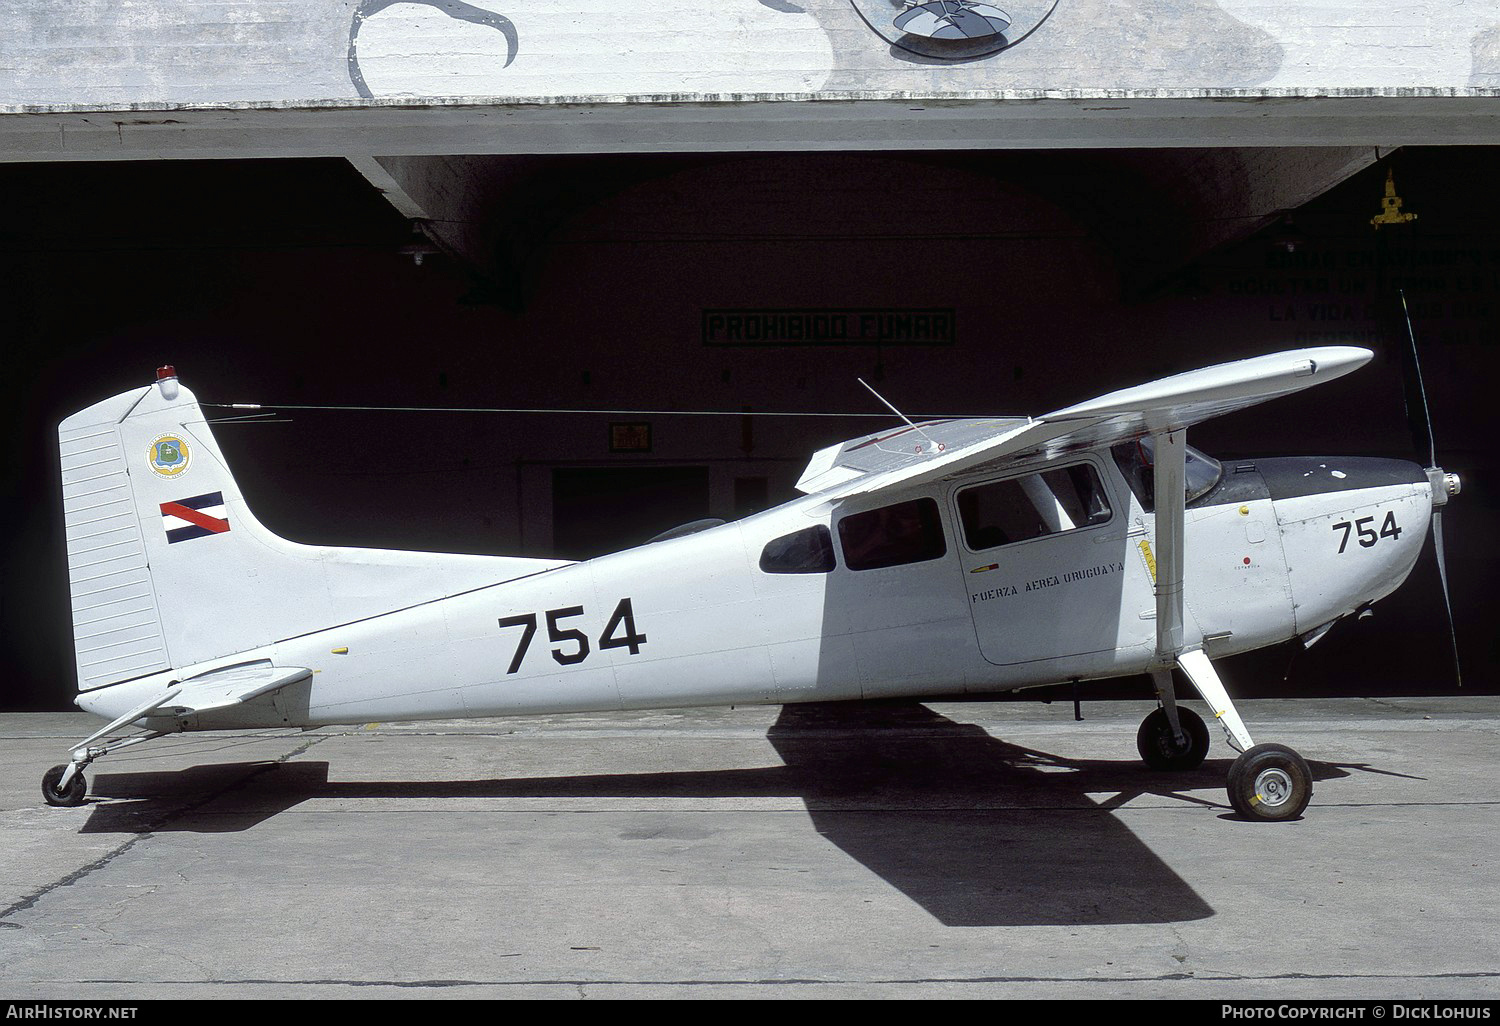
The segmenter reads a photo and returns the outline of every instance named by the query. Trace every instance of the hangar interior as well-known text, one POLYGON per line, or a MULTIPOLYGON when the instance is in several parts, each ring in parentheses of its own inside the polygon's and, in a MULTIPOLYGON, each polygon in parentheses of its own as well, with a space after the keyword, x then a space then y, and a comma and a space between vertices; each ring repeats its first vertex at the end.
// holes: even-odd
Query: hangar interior
MULTIPOLYGON (((1188 440, 1214 455, 1417 455, 1408 414, 1406 294, 1442 465, 1465 479, 1447 519, 1448 567, 1467 693, 1497 689, 1486 589, 1497 568, 1492 388, 1500 307, 1500 152, 1489 146, 1284 146, 1111 148, 840 149, 819 151, 491 154, 399 157, 25 162, 0 165, 13 210, 0 232, 10 297, 10 374, 20 414, 9 445, 6 631, 18 669, 3 704, 11 708, 66 708, 73 674, 54 427, 64 415, 172 366, 205 403, 266 403, 267 418, 210 406, 214 428, 257 516, 280 535, 302 542, 579 558, 643 542, 665 529, 703 517, 734 518, 785 499, 814 449, 894 423, 858 378, 912 415, 1034 414, 1177 371, 1300 345, 1355 344, 1376 350, 1375 362, 1345 381, 1199 426, 1188 440), (819 313, 858 326, 851 335, 807 337, 819 313)), ((1447 626, 1430 544, 1411 581, 1364 620, 1343 624, 1310 651, 1293 645, 1227 661, 1222 673, 1239 696, 1442 693, 1454 690, 1447 626)), ((1112 693, 1150 695, 1145 680, 1123 683, 1112 693)))

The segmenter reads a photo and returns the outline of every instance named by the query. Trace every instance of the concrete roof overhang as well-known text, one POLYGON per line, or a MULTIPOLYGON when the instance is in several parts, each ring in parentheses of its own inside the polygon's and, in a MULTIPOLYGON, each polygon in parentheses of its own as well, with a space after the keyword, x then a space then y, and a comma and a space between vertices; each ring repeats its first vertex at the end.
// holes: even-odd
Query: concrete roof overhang
POLYGON ((197 105, 140 103, 106 108, 64 105, 0 107, 0 161, 22 161, 470 154, 619 153, 1048 148, 1296 147, 1500 144, 1500 89, 1450 89, 1250 90, 1016 90, 983 92, 634 95, 513 99, 460 97, 417 102, 387 99, 197 105))

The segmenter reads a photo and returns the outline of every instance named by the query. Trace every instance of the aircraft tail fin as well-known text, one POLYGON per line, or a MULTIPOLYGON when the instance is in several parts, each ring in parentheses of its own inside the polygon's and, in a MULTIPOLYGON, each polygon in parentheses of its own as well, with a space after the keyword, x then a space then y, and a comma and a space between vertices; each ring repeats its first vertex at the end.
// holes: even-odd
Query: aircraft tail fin
POLYGON ((122 437, 121 424, 152 390, 148 387, 114 397, 66 418, 59 428, 65 522, 76 659, 80 690, 171 668, 159 611, 152 585, 149 554, 138 518, 127 451, 134 446, 122 437))
POLYGON ((304 545, 281 539, 253 516, 191 391, 179 384, 172 368, 162 368, 155 384, 117 395, 66 418, 59 427, 65 525, 79 690, 88 690, 263 647, 288 638, 563 565, 561 561, 304 545))

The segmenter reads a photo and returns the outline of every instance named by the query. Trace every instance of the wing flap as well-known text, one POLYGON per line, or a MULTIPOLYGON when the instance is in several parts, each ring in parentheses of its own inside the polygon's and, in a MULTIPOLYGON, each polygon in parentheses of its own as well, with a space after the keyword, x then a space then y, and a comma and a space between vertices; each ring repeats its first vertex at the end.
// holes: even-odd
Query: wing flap
POLYGON ((858 479, 925 466, 938 454, 954 455, 975 445, 986 444, 1002 433, 1026 426, 1027 418, 982 418, 933 420, 891 428, 821 449, 813 455, 796 486, 799 491, 810 494, 836 488, 858 479))

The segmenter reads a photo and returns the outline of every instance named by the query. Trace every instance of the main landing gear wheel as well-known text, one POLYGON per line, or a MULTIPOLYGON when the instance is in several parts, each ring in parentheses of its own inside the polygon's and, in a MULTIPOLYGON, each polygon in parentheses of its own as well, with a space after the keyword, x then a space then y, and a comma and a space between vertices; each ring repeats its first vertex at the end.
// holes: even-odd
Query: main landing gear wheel
POLYGON ((82 804, 87 793, 87 782, 82 771, 76 772, 66 786, 60 789, 59 784, 68 767, 63 764, 47 770, 42 779, 42 790, 44 799, 49 805, 65 807, 74 807, 82 804))
POLYGON ((1231 766, 1228 777, 1228 795, 1233 808, 1245 818, 1264 820, 1285 820, 1300 817, 1308 804, 1312 793, 1312 777, 1309 767, 1299 754, 1286 746, 1275 744, 1262 744, 1251 748, 1239 756, 1231 766))
POLYGON ((1178 717, 1185 738, 1180 743, 1175 736, 1165 710, 1158 708, 1144 719, 1138 731, 1137 745, 1140 756, 1150 769, 1179 771, 1197 768, 1204 761, 1210 745, 1209 731, 1201 717, 1186 707, 1177 707, 1178 717))

